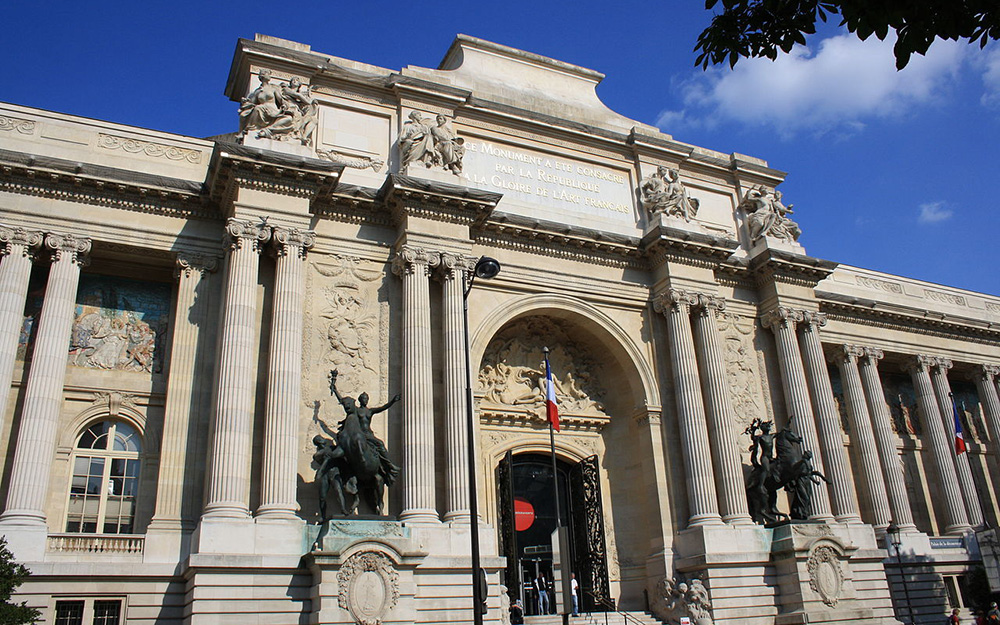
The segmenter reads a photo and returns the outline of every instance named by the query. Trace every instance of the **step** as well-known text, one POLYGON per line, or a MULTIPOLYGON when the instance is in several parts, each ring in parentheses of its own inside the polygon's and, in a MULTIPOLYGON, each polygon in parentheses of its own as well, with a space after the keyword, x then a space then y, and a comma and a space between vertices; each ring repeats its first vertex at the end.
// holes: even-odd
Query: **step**
MULTIPOLYGON (((607 613, 601 612, 591 613, 569 618, 570 625, 660 625, 663 623, 647 613, 639 612, 628 612, 628 620, 620 614, 612 612, 607 613)), ((543 616, 528 616, 524 618, 525 625, 562 625, 563 621, 561 616, 555 615, 547 615, 543 616)))

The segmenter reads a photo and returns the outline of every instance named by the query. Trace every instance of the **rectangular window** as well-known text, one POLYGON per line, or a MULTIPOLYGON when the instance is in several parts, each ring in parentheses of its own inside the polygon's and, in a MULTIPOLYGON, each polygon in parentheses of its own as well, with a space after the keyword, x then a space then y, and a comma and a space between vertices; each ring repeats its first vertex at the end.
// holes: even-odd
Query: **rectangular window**
POLYGON ((55 625, 83 625, 83 617, 85 606, 85 602, 81 600, 74 600, 70 601, 56 601, 55 619, 54 621, 55 625))
POLYGON ((55 612, 54 625, 122 625, 125 621, 123 617, 124 600, 120 598, 113 599, 103 598, 85 598, 81 599, 58 599, 55 604, 55 612))

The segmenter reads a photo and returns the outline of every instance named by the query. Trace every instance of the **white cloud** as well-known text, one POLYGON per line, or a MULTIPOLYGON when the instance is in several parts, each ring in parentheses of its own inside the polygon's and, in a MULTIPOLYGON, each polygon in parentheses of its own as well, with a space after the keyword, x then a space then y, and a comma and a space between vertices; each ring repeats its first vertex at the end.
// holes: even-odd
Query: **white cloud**
POLYGON ((919 224, 929 224, 941 222, 950 219, 953 215, 953 211, 945 207, 945 202, 940 201, 938 202, 927 203, 919 205, 920 211, 917 220, 919 224))
POLYGON ((770 126, 786 137, 802 131, 854 134, 864 128, 866 121, 904 115, 917 106, 937 101, 958 74, 967 53, 967 44, 949 41, 936 41, 925 56, 913 55, 906 69, 896 72, 891 41, 878 41, 874 36, 863 42, 846 33, 820 41, 815 51, 800 46, 772 61, 765 59, 742 60, 734 70, 713 69, 676 84, 682 93, 683 109, 662 112, 657 124, 668 133, 680 126, 713 126, 722 121, 754 126, 770 126))
POLYGON ((984 93, 981 99, 982 105, 1000 108, 1000 45, 990 45, 983 54, 982 65, 983 73, 984 93))

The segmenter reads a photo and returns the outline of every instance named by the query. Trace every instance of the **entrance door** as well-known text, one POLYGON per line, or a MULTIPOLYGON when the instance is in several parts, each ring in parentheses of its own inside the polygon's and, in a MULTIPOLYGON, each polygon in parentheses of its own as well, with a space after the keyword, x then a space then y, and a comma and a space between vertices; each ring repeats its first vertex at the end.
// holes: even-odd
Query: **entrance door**
MULTIPOLYGON (((520 598, 524 604, 526 614, 539 614, 553 611, 552 564, 551 534, 556 529, 556 510, 551 457, 543 454, 520 454, 514 457, 509 452, 497 468, 497 475, 501 549, 507 559, 506 584, 512 600, 520 598), (548 582, 546 602, 538 591, 540 576, 548 582)), ((605 598, 609 595, 602 509, 600 494, 597 457, 593 456, 575 465, 557 461, 558 495, 563 525, 569 528, 571 562, 579 583, 581 610, 599 611, 592 598, 592 594, 605 598)))

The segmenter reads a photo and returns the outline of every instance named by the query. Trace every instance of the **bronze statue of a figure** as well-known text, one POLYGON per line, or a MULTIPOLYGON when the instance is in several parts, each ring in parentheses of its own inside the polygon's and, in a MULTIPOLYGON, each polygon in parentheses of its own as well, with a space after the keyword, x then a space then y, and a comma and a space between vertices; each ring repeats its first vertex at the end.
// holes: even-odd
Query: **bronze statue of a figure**
POLYGON ((747 494, 751 517, 755 522, 764 524, 773 523, 785 518, 804 520, 812 514, 812 484, 819 484, 819 479, 826 480, 811 464, 812 452, 801 450, 803 439, 790 428, 794 417, 789 417, 788 427, 776 433, 770 433, 774 423, 755 418, 744 433, 751 435, 752 443, 750 448, 752 469, 747 481, 747 494), (777 491, 783 488, 791 495, 790 516, 777 511, 777 491))
POLYGON ((371 428, 371 420, 374 415, 386 410, 400 400, 400 395, 396 395, 384 406, 368 407, 369 395, 362 392, 357 399, 341 395, 336 387, 338 372, 334 369, 330 375, 330 391, 344 408, 345 416, 334 434, 327 425, 317 418, 319 424, 333 439, 317 436, 312 439, 317 448, 313 458, 316 469, 316 480, 319 490, 321 516, 324 523, 331 517, 328 506, 331 493, 342 515, 346 516, 356 513, 362 496, 376 514, 383 515, 383 498, 384 488, 393 484, 398 477, 400 469, 389 460, 387 449, 383 442, 377 438, 371 428))

